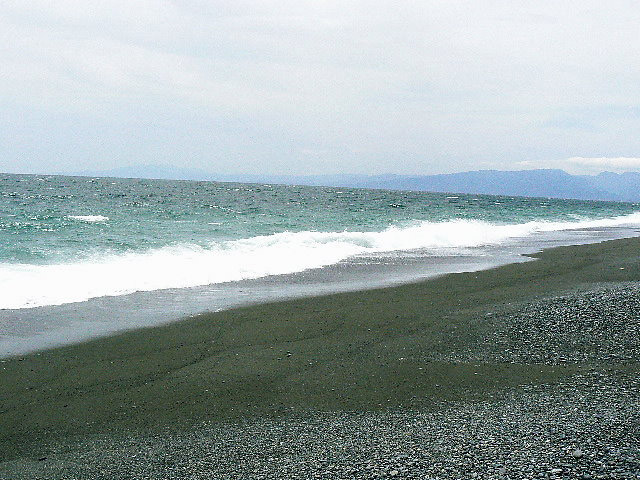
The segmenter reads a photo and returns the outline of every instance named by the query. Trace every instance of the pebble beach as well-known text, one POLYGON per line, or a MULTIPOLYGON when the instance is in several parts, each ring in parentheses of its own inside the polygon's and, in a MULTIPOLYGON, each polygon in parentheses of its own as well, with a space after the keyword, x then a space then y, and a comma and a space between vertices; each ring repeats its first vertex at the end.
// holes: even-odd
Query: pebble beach
MULTIPOLYGON (((347 301, 332 301, 334 310, 347 305, 360 295, 389 296, 402 300, 404 290, 429 292, 455 283, 472 293, 471 284, 490 292, 502 282, 527 284, 544 273, 545 282, 536 281, 522 296, 503 301, 495 296, 479 306, 472 302, 438 310, 449 328, 438 328, 439 335, 428 346, 410 323, 403 331, 379 340, 382 346, 342 336, 360 349, 368 347, 379 368, 356 368, 362 377, 349 380, 367 385, 359 397, 320 408, 319 398, 346 396, 337 383, 319 393, 314 389, 312 373, 288 372, 286 383, 293 377, 308 384, 307 395, 283 391, 279 402, 269 397, 269 407, 259 413, 249 409, 227 418, 204 414, 182 417, 177 423, 134 424, 135 419, 112 422, 118 428, 80 427, 74 433, 40 436, 40 443, 23 444, 15 455, 0 462, 0 478, 83 479, 122 478, 150 479, 209 478, 286 479, 291 478, 530 479, 640 479, 640 335, 640 286, 635 249, 639 242, 633 239, 579 247, 565 247, 540 254, 537 261, 406 286, 347 295, 347 301), (371 397, 381 398, 363 378, 370 373, 403 377, 379 382, 388 404, 370 403, 371 397), (465 386, 454 395, 439 390, 451 389, 440 379, 458 375, 465 386), (403 389, 399 384, 432 369, 432 378, 403 389), (438 377, 442 365, 452 370, 438 377), (394 371, 385 373, 392 363, 399 365, 394 371), (507 372, 516 369, 511 380, 507 372)), ((305 351, 304 343, 282 339, 287 346, 274 361, 281 364, 305 355, 316 357, 309 363, 329 361, 318 352, 305 351)), ((344 367, 336 338, 325 332, 326 344, 338 373, 344 367)), ((303 316, 306 312, 298 307, 318 307, 320 301, 301 300, 274 308, 289 308, 303 316)), ((331 386, 331 379, 324 369, 320 380, 331 386)), ((381 326, 372 322, 363 331, 369 333, 381 326)), ((138 409, 150 399, 136 396, 138 409)), ((192 408, 187 402, 178 408, 182 414, 192 408)), ((15 359, 15 364, 29 362, 29 358, 15 359)), ((78 347, 66 347, 65 356, 78 347)))

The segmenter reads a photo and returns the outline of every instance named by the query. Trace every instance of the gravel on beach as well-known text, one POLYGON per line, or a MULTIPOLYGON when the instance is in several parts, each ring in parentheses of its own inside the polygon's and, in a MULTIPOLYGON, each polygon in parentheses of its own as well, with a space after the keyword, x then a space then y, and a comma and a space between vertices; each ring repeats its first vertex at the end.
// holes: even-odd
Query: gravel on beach
POLYGON ((640 479, 640 383, 637 376, 595 371, 558 386, 525 387, 485 402, 452 405, 430 412, 403 411, 370 413, 295 414, 285 418, 253 420, 235 424, 203 424, 189 433, 134 436, 101 436, 84 439, 79 443, 58 446, 56 454, 46 459, 21 460, 5 464, 0 470, 0 478, 63 479, 103 479, 112 478, 159 479, 295 479, 321 478, 328 479, 378 478, 435 479, 640 479))
POLYGON ((486 313, 482 319, 477 319, 483 326, 484 334, 464 348, 433 355, 433 359, 444 359, 456 361, 475 361, 557 365, 569 363, 598 365, 634 363, 640 361, 640 285, 632 283, 619 285, 604 285, 596 288, 519 305, 509 308, 486 313))
POLYGON ((296 412, 276 418, 249 419, 234 423, 205 423, 185 432, 126 433, 85 437, 48 447, 47 457, 13 460, 0 465, 0 478, 59 479, 314 479, 402 478, 413 479, 640 479, 640 378, 637 367, 640 356, 640 285, 623 284, 531 302, 484 316, 485 334, 466 350, 449 352, 448 360, 540 364, 576 363, 583 366, 579 373, 554 384, 528 385, 498 393, 487 400, 447 403, 428 410, 399 410, 372 412, 296 412))

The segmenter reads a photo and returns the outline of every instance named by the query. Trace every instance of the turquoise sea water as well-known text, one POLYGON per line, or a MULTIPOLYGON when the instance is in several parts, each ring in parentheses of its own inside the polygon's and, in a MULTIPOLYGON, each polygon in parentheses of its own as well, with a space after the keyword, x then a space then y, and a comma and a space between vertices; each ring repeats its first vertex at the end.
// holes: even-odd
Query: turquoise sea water
POLYGON ((592 228, 613 229, 640 225, 639 204, 372 190, 341 188, 130 179, 21 175, 0 175, 0 309, 19 309, 79 302, 93 298, 175 288, 187 288, 298 272, 330 266, 359 257, 418 255, 426 261, 439 256, 486 254, 483 249, 546 234, 592 228))

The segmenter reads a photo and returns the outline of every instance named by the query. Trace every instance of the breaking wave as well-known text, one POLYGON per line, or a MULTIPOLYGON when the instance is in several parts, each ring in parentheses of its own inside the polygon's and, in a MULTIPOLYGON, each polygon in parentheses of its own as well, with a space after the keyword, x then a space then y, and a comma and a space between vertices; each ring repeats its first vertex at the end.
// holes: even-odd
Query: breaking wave
MULTIPOLYGON (((398 251, 419 250, 422 256, 454 254, 470 248, 501 244, 542 232, 640 225, 640 212, 628 215, 600 220, 579 220, 572 222, 533 221, 519 224, 496 224, 475 220, 454 220, 438 222, 421 222, 405 227, 392 227, 376 232, 319 232, 313 231, 287 232, 236 240, 213 242, 204 247, 190 244, 163 247, 142 252, 102 255, 72 262, 42 265, 22 264, 0 264, 0 309, 28 308, 84 301, 95 297, 121 295, 142 291, 191 287, 292 273, 334 264, 354 256, 398 251)), ((105 221, 108 217, 96 216, 78 216, 73 218, 85 221, 105 221)))
POLYGON ((68 218, 75 220, 87 222, 91 223, 100 222, 104 222, 109 220, 109 217, 108 217, 101 215, 70 215, 68 218))

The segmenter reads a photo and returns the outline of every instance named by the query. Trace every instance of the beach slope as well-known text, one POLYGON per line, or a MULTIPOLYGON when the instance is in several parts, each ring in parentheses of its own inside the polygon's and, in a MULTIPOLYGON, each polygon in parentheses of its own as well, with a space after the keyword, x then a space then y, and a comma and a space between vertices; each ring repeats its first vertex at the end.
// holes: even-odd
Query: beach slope
MULTIPOLYGON (((554 248, 534 256, 535 260, 478 272, 447 275, 415 284, 280 302, 200 315, 174 323, 23 356, 3 359, 0 367, 0 473, 1 478, 62 478, 72 472, 110 471, 116 477, 132 470, 117 470, 115 460, 96 455, 74 465, 69 450, 93 448, 106 440, 119 460, 125 450, 131 455, 143 442, 130 439, 177 438, 211 427, 208 438, 218 438, 220 424, 236 432, 237 449, 210 458, 208 474, 257 437, 244 434, 260 423, 264 439, 285 419, 291 428, 307 420, 319 429, 315 447, 326 441, 326 426, 338 421, 332 432, 367 416, 371 428, 390 415, 401 416, 393 422, 398 426, 415 414, 433 428, 424 415, 490 406, 512 394, 525 403, 524 391, 531 397, 580 389, 567 386, 593 377, 605 387, 616 379, 632 391, 638 376, 638 321, 640 305, 636 291, 640 276, 640 239, 634 238, 589 245, 554 248)), ((159 479, 173 468, 153 457, 138 461, 129 457, 132 465, 154 464, 159 479)), ((361 422, 349 437, 352 441, 365 430, 361 422)), ((637 425, 637 416, 625 418, 627 429, 637 425)), ((637 401, 637 393, 620 401, 627 406, 637 401)), ((411 476, 411 470, 394 469, 395 475, 411 476)), ((217 470, 219 476, 251 474, 217 470)), ((280 452, 280 456, 295 456, 295 447, 280 452)), ((638 466, 632 462, 621 470, 629 472, 638 466)), ((465 418, 483 415, 469 411, 465 418)), ((381 466, 380 475, 391 473, 381 466)))

